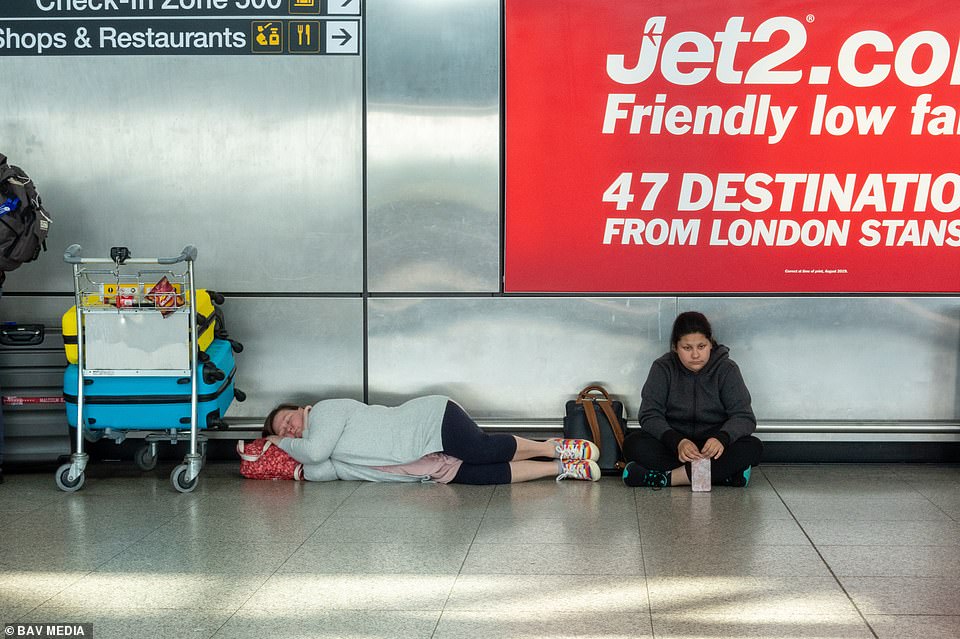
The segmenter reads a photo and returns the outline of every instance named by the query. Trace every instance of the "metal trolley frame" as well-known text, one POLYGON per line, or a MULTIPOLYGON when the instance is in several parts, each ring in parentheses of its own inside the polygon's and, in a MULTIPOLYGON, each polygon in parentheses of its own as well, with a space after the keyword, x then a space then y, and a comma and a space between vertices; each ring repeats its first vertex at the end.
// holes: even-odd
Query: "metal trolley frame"
POLYGON ((89 455, 84 451, 84 440, 107 436, 121 443, 127 432, 122 428, 92 429, 84 412, 84 388, 86 378, 118 376, 189 377, 191 413, 189 431, 173 425, 167 430, 147 433, 145 447, 136 453, 136 463, 143 469, 152 469, 156 462, 158 441, 169 440, 173 443, 189 440, 189 450, 183 463, 174 468, 169 478, 178 492, 190 492, 196 487, 203 462, 201 447, 206 445, 206 437, 199 435, 197 417, 198 400, 196 291, 193 270, 197 248, 186 246, 178 256, 166 258, 132 258, 125 247, 114 247, 109 258, 81 258, 81 245, 75 244, 65 249, 64 260, 73 266, 77 333, 77 413, 75 453, 56 471, 56 484, 62 491, 73 492, 83 487, 89 455), (170 292, 151 293, 150 288, 164 277, 176 288, 174 302, 168 305, 170 292))

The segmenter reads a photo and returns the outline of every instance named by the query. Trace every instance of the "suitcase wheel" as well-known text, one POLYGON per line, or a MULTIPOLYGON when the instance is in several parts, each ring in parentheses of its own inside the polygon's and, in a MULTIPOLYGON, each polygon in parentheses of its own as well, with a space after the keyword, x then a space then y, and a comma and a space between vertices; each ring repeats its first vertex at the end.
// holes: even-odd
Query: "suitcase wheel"
POLYGON ((193 491, 197 484, 198 484, 199 476, 195 477, 192 481, 186 481, 186 476, 188 469, 187 464, 180 464, 171 472, 171 483, 178 492, 185 493, 193 491))
POLYGON ((232 350, 236 353, 241 353, 243 350, 243 345, 235 340, 229 340, 231 345, 232 350))
POLYGON ((226 376, 224 372, 212 364, 208 366, 204 366, 202 374, 203 380, 208 385, 212 384, 218 381, 222 381, 226 376))
POLYGON ((135 453, 134 460, 136 464, 141 470, 148 471, 153 470, 157 464, 157 455, 154 455, 149 444, 139 447, 135 453))
POLYGON ((63 465, 58 469, 55 477, 56 483, 59 489, 65 492, 76 492, 83 486, 85 479, 85 473, 80 473, 72 482, 68 480, 71 464, 68 463, 63 465))
POLYGON ((246 394, 242 391, 238 389, 234 388, 234 395, 235 399, 239 402, 242 402, 246 400, 246 394))

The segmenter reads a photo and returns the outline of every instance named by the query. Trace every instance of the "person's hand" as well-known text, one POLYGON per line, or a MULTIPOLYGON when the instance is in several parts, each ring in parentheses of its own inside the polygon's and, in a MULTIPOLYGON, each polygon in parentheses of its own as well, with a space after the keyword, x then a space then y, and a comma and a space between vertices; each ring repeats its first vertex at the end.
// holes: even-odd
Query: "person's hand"
POLYGON ((682 439, 678 446, 678 457, 681 462, 685 463, 694 461, 703 457, 702 453, 690 439, 682 439))
POLYGON ((718 439, 710 437, 705 443, 700 452, 702 453, 703 457, 718 459, 723 453, 725 449, 722 443, 718 439))
POLYGON ((281 439, 282 438, 276 435, 271 435, 266 438, 272 445, 279 445, 279 443, 281 439))

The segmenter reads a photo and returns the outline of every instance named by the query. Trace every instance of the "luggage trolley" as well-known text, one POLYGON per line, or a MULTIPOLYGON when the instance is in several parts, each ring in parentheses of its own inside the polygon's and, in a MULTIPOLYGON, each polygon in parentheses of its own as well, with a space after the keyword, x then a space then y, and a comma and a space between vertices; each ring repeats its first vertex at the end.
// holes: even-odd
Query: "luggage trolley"
POLYGON ((75 243, 65 250, 64 261, 73 265, 77 328, 76 445, 69 462, 57 469, 56 482, 61 491, 74 492, 82 487, 89 456, 84 451, 84 440, 106 436, 120 443, 127 436, 123 423, 94 424, 84 409, 84 387, 99 377, 123 377, 138 381, 142 378, 175 378, 175 384, 190 384, 190 407, 189 432, 185 428, 185 418, 162 426, 163 430, 146 434, 147 445, 136 454, 137 465, 148 470, 156 463, 158 441, 189 441, 189 450, 183 462, 171 472, 171 482, 178 492, 190 492, 196 487, 203 460, 201 450, 206 444, 206 437, 199 435, 197 414, 198 390, 196 293, 193 269, 198 250, 192 246, 185 247, 179 256, 167 258, 132 258, 127 247, 113 247, 110 258, 81 258, 81 246, 75 243), (158 292, 156 284, 164 280, 171 285, 158 292))

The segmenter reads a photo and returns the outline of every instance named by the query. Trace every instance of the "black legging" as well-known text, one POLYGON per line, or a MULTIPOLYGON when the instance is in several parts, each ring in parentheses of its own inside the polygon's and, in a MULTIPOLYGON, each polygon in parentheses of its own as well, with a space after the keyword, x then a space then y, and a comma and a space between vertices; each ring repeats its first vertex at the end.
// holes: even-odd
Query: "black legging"
MULTIPOLYGON (((633 461, 650 470, 668 472, 682 465, 676 452, 671 450, 659 440, 642 429, 628 435, 624 442, 623 450, 625 461, 633 461)), ((713 484, 720 484, 749 468, 758 464, 763 450, 762 442, 754 436, 744 436, 726 446, 721 456, 711 460, 711 480, 713 484)), ((688 437, 698 448, 702 448, 707 439, 715 435, 709 434, 702 438, 688 437)))
POLYGON ((446 408, 441 429, 443 453, 464 461, 451 483, 483 485, 510 483, 512 476, 508 462, 513 459, 517 449, 516 439, 511 435, 485 433, 455 402, 449 401, 446 408))

